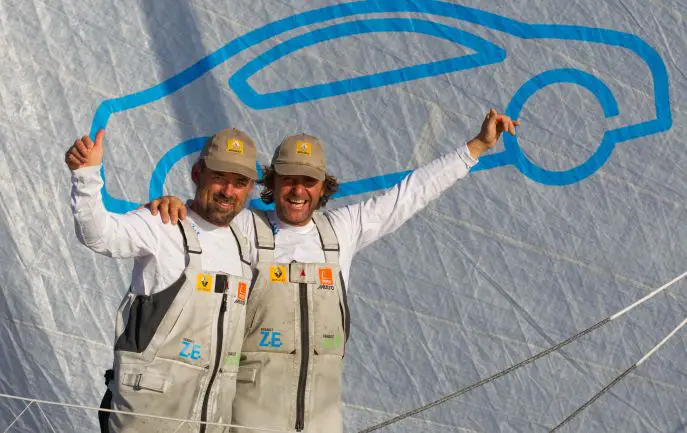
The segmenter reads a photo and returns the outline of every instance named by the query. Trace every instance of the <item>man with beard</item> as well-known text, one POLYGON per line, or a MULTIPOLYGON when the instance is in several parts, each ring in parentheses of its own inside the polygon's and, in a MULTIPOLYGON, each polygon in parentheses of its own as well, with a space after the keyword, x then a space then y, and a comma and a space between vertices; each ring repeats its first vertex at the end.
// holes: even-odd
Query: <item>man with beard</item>
POLYGON ((255 145, 248 135, 237 129, 227 129, 217 133, 206 142, 199 159, 192 167, 191 177, 197 188, 187 219, 176 226, 164 224, 145 208, 122 215, 106 212, 101 195, 102 179, 99 173, 103 157, 104 130, 98 131, 94 142, 87 136, 77 140, 66 153, 65 161, 72 172, 72 207, 78 239, 91 250, 115 258, 134 258, 131 286, 117 313, 113 369, 106 373, 107 392, 100 407, 118 412, 98 412, 102 432, 167 431, 198 432, 215 431, 204 422, 229 423, 244 329, 245 304, 251 281, 249 244, 232 221, 243 208, 257 178, 255 145), (141 416, 133 416, 129 412, 196 421, 184 424, 184 430, 177 430, 179 423, 141 416))
MULTIPOLYGON (((262 198, 265 203, 274 203, 275 211, 238 214, 237 223, 255 246, 253 263, 257 263, 255 282, 248 301, 245 340, 242 351, 232 423, 252 428, 236 430, 245 433, 259 428, 326 433, 342 431, 341 396, 342 361, 350 326, 345 290, 353 256, 364 247, 392 232, 458 180, 466 176, 478 157, 494 146, 504 131, 514 134, 518 123, 492 109, 487 115, 477 136, 458 149, 416 170, 400 183, 379 196, 360 203, 317 213, 337 189, 337 181, 327 173, 323 144, 315 137, 304 134, 287 137, 276 150, 270 166, 264 169, 262 198)), ((153 214, 159 204, 163 219, 176 219, 184 204, 178 198, 152 202, 153 214)))

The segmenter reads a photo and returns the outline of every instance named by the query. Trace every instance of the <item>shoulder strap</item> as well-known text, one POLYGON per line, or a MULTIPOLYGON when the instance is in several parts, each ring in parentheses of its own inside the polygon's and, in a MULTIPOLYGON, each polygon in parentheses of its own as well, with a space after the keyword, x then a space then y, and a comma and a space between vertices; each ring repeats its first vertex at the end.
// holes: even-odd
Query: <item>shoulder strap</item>
POLYGON ((181 232, 184 244, 185 251, 189 257, 189 266, 194 265, 197 269, 202 269, 202 264, 201 260, 202 250, 196 232, 188 222, 181 220, 178 221, 178 226, 181 232))
POLYGON ((321 212, 315 212, 312 216, 314 222, 318 230, 322 246, 325 256, 325 261, 329 263, 338 263, 339 255, 339 245, 337 237, 330 220, 326 214, 321 212))
POLYGON ((239 252, 240 259, 242 264, 242 272, 244 277, 250 277, 252 274, 249 253, 248 241, 241 231, 237 226, 233 220, 229 226, 232 233, 236 241, 239 252))
POLYGON ((266 213, 262 211, 254 210, 253 213, 253 219, 256 236, 258 253, 258 262, 274 262, 274 250, 275 246, 272 228, 266 213))

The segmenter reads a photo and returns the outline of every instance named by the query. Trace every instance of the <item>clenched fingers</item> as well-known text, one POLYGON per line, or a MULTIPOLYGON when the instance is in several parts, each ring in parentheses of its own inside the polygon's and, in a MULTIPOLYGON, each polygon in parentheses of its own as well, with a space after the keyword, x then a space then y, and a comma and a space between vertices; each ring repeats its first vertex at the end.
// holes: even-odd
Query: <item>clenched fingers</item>
POLYGON ((70 169, 73 170, 80 168, 81 164, 82 164, 80 160, 75 157, 75 156, 68 152, 67 152, 65 157, 65 161, 70 169))
POLYGON ((77 140, 74 144, 67 152, 67 154, 72 156, 77 159, 80 163, 85 163, 87 160, 87 152, 84 152, 81 148, 82 144, 81 142, 77 140))
POLYGON ((90 151, 89 149, 85 144, 83 139, 81 140, 77 140, 74 145, 74 148, 79 152, 80 156, 84 158, 84 160, 87 159, 88 155, 90 151))

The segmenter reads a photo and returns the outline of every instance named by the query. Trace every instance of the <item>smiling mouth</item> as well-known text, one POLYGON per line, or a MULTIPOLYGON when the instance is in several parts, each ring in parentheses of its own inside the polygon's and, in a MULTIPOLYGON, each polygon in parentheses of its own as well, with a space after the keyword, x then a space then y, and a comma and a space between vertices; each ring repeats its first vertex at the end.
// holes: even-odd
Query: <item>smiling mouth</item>
POLYGON ((287 198, 286 201, 290 208, 291 207, 297 209, 302 209, 306 204, 306 200, 302 199, 299 199, 287 198))
POLYGON ((218 208, 223 209, 230 209, 235 207, 236 205, 236 201, 232 200, 227 200, 215 198, 215 202, 218 208))

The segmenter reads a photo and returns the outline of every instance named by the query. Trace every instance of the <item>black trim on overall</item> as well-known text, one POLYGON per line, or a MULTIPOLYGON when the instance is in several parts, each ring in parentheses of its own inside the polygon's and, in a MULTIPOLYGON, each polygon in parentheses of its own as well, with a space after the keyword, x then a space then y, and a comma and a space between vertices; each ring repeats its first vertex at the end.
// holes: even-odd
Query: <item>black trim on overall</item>
POLYGON ((345 336, 345 342, 347 342, 350 334, 350 315, 349 308, 347 300, 347 291, 344 280, 343 275, 341 270, 339 274, 341 285, 343 303, 343 307, 340 303, 340 311, 341 311, 344 330, 345 336))
POLYGON ((137 295, 133 301, 129 309, 129 317, 124 332, 120 335, 115 344, 115 350, 120 351, 138 353, 144 352, 156 333, 158 328, 186 280, 185 274, 182 274, 177 281, 167 288, 157 293, 150 295, 137 295))
MULTIPOLYGON (((109 420, 111 412, 103 411, 98 411, 98 417, 100 429, 101 433, 109 433, 109 420)), ((112 391, 108 388, 105 393, 102 399, 100 406, 101 409, 112 409, 112 391)), ((105 380, 105 386, 109 385, 110 381, 114 379, 114 369, 110 369, 105 372, 104 376, 105 380)))
POLYGON ((307 380, 307 374, 309 358, 309 323, 308 310, 307 283, 299 283, 300 312, 301 344, 301 360, 297 394, 296 419, 295 429, 300 432, 304 429, 305 415, 305 395, 307 380))
MULTIPOLYGON (((201 421, 206 422, 208 421, 208 407, 210 394, 220 366, 223 349, 223 340, 224 316, 227 309, 227 294, 225 290, 223 294, 217 324, 217 342, 214 367, 211 374, 203 401, 201 413, 201 421)), ((205 433, 207 428, 207 424, 201 424, 199 432, 201 433, 205 433)))

